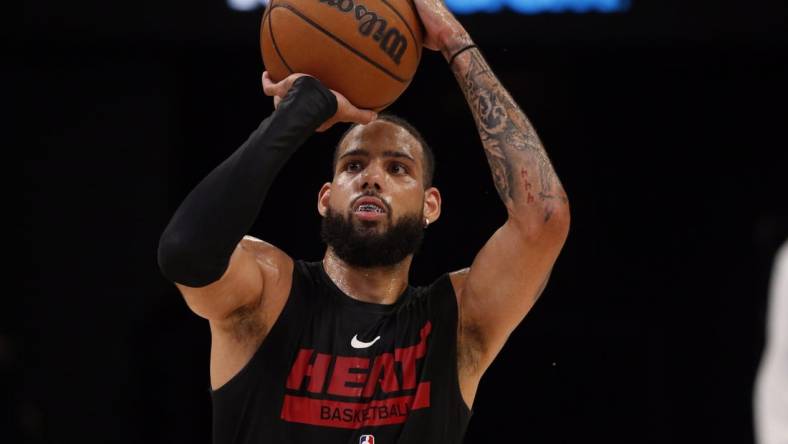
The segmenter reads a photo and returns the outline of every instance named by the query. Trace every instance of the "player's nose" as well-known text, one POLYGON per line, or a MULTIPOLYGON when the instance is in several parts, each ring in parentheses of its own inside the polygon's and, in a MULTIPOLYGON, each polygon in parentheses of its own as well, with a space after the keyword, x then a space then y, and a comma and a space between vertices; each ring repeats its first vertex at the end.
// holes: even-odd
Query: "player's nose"
POLYGON ((361 173, 361 180, 360 182, 362 190, 373 188, 378 191, 382 190, 384 176, 382 167, 373 162, 361 173))

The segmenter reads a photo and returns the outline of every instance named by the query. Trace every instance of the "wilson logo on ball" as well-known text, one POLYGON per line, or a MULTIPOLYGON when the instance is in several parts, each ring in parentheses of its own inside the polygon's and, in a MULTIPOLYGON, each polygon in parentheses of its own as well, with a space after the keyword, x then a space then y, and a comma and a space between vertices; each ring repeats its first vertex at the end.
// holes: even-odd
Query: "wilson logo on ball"
POLYGON ((305 73, 315 77, 328 88, 342 94, 356 107, 379 112, 392 104, 409 85, 421 60, 423 37, 423 27, 413 0, 272 0, 261 19, 260 44, 265 68, 273 82, 280 81, 293 73, 305 73))
POLYGON ((343 13, 350 13, 354 12, 355 19, 359 22, 358 31, 365 36, 371 36, 373 40, 379 42, 380 47, 395 64, 399 65, 403 54, 407 48, 407 40, 399 30, 394 27, 390 27, 385 19, 379 17, 378 14, 367 9, 364 5, 358 4, 354 4, 354 0, 319 0, 319 2, 336 8, 343 13))

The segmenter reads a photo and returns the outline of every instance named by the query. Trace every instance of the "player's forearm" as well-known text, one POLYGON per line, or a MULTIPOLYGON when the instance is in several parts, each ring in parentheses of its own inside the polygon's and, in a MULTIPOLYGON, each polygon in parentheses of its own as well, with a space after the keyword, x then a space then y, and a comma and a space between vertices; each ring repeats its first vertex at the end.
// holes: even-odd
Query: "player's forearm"
POLYGON ((297 81, 274 113, 263 121, 242 146, 200 182, 181 204, 161 237, 158 254, 160 268, 165 276, 175 282, 194 287, 204 286, 220 278, 226 269, 235 246, 249 230, 257 217, 268 190, 276 175, 289 158, 321 124, 334 114, 337 106, 335 96, 312 77, 303 77, 297 81))
MULTIPOLYGON (((474 48, 462 52, 454 59, 451 68, 460 85, 472 112, 499 195, 508 210, 510 217, 534 226, 546 224, 559 212, 568 212, 568 199, 536 132, 528 119, 496 77, 479 51, 474 48)), ((443 54, 447 58, 472 42, 467 36, 459 36, 446 46, 443 54)))

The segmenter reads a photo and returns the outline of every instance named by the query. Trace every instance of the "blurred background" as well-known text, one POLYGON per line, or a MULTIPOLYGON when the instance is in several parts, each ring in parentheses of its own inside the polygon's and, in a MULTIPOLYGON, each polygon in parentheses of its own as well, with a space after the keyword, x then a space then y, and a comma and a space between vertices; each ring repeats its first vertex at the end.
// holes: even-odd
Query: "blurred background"
MULTIPOLYGON (((534 123, 568 193, 573 211, 572 230, 546 291, 482 380, 466 442, 591 443, 753 443, 752 387, 763 347, 768 283, 774 252, 788 236, 787 39, 788 6, 782 0, 725 1, 634 0, 608 3, 610 14, 594 8, 520 15, 510 9, 459 16, 499 77, 534 123)), ((222 0, 117 2, 88 0, 73 2, 22 2, 21 15, 6 14, 2 74, 9 103, 7 155, 21 154, 21 163, 5 161, 14 189, 21 189, 21 231, 10 233, 9 243, 24 243, 21 263, 8 269, 9 288, 0 319, 0 388, 4 402, 0 438, 3 443, 210 443, 211 413, 208 379, 209 334, 207 323, 190 312, 174 287, 160 275, 156 261, 157 240, 175 209, 196 183, 238 147, 273 107, 260 88, 259 22, 263 9, 235 10, 222 0)), ((412 85, 389 110, 408 119, 422 131, 437 153, 436 185, 443 191, 444 211, 414 262, 413 284, 426 284, 444 272, 465 267, 504 217, 470 114, 453 76, 441 56, 426 51, 412 85)), ((323 255, 315 199, 320 185, 330 178, 330 156, 344 125, 312 137, 279 175, 251 234, 272 242, 296 258, 315 260, 323 255)))

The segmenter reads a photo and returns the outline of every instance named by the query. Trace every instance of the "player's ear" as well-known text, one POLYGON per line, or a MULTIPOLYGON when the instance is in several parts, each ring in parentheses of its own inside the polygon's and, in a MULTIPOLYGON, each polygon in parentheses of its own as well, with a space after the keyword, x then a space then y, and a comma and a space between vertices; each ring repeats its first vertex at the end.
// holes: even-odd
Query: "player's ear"
POLYGON ((440 217, 441 211, 441 202, 442 202, 440 193, 438 189, 434 187, 430 187, 424 191, 424 204, 423 213, 429 224, 434 223, 440 217))
POLYGON ((330 193, 331 183, 325 182, 321 188, 318 195, 317 207, 318 211, 321 216, 326 216, 329 201, 330 193))

